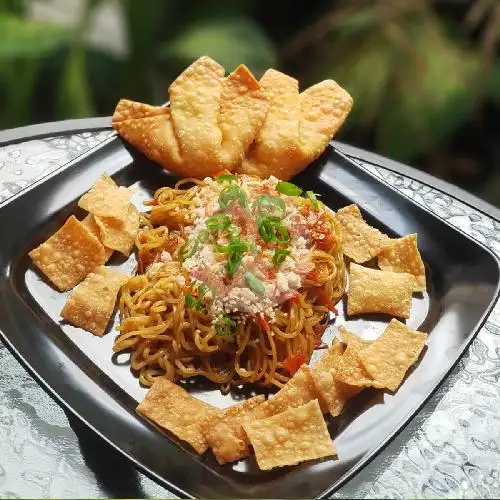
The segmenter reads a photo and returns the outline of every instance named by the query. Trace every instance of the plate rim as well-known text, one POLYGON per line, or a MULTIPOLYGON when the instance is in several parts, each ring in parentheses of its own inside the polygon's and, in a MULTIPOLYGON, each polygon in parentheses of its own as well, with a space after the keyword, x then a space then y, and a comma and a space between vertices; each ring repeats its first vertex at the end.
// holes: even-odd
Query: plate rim
MULTIPOLYGON (((351 479, 366 465, 382 452, 393 439, 402 432, 414 417, 430 399, 459 361, 484 324, 499 299, 500 293, 500 280, 498 280, 493 297, 474 328, 468 335, 459 350, 455 360, 435 383, 432 388, 417 407, 405 414, 397 425, 376 448, 361 459, 333 484, 321 492, 317 494, 316 498, 325 498, 351 479)), ((129 460, 142 472, 177 495, 192 498, 196 497, 152 470, 109 438, 76 410, 59 394, 16 348, 2 328, 0 332, 0 336, 10 351, 37 382, 58 404, 67 410, 110 445, 129 460)), ((436 217, 447 224, 451 229, 480 247, 492 257, 500 273, 500 259, 493 251, 481 242, 473 238, 444 219, 433 213, 427 208, 396 189, 383 179, 376 176, 355 162, 344 152, 334 147, 334 151, 354 167, 369 175, 375 182, 382 183, 400 196, 407 198, 412 204, 416 205, 432 217, 436 217)), ((116 140, 121 141, 116 135, 112 135, 103 141, 46 176, 38 180, 27 188, 0 204, 1 208, 23 196, 53 177, 74 166, 89 156, 95 154, 106 145, 116 140)), ((473 207, 465 202, 461 202, 482 213, 482 210, 473 207)), ((493 219, 490 215, 484 214, 493 219)))

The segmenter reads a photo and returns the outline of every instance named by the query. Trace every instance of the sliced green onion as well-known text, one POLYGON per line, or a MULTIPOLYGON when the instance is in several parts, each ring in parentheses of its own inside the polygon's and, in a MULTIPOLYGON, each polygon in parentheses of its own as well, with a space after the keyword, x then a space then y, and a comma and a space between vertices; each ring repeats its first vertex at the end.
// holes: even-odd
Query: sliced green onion
POLYGON ((235 185, 230 185, 222 190, 219 196, 219 203, 222 209, 226 209, 230 206, 233 201, 238 201, 242 207, 246 208, 247 204, 247 198, 245 192, 239 187, 235 185))
POLYGON ((316 211, 319 209, 318 199, 317 198, 322 195, 317 194, 312 191, 306 191, 306 194, 308 198, 309 198, 312 204, 313 209, 316 211))
POLYGON ((300 196, 302 193, 302 189, 292 183, 284 181, 279 181, 276 186, 277 190, 281 193, 290 196, 300 196))
MULTIPOLYGON (((201 311, 204 307, 202 301, 209 289, 204 283, 199 283, 196 287, 198 297, 193 296, 191 293, 187 293, 185 297, 185 302, 187 307, 191 309, 195 309, 201 311)), ((195 287, 190 287, 190 290, 194 291, 195 287)))
POLYGON ((231 220, 229 216, 222 214, 215 214, 206 220, 206 226, 210 232, 214 232, 221 231, 229 227, 231 220))
POLYGON ((291 252, 288 250, 280 249, 276 249, 273 255, 272 259, 273 265, 277 268, 283 263, 287 256, 289 256, 291 252))
POLYGON ((241 252, 236 251, 236 252, 229 253, 228 258, 228 260, 226 264, 226 271, 229 276, 233 276, 240 266, 241 265, 243 253, 241 252))
POLYGON ((256 208, 259 214, 264 215, 280 217, 280 218, 285 215, 286 207, 284 200, 278 197, 271 197, 267 195, 261 195, 254 201, 253 207, 256 208))
POLYGON ((233 253, 238 252, 242 253, 248 250, 249 246, 247 242, 243 240, 239 236, 233 237, 228 245, 223 245, 215 244, 215 250, 220 253, 233 253))
POLYGON ((255 276, 252 272, 248 271, 246 271, 244 275, 247 283, 250 289, 254 292, 259 295, 265 295, 266 290, 264 285, 262 281, 255 276))
POLYGON ((230 224, 227 228, 227 230, 230 236, 235 237, 239 235, 241 231, 241 228, 235 224, 230 224))
POLYGON ((285 243, 290 241, 290 238, 289 233, 287 227, 282 224, 279 224, 275 226, 275 237, 277 242, 281 243, 285 243))
POLYGON ((215 325, 215 329, 218 335, 222 337, 229 338, 234 337, 236 327, 236 323, 231 317, 224 315, 218 321, 215 325))
POLYGON ((197 237, 193 240, 188 240, 179 248, 178 253, 178 257, 181 262, 183 262, 189 258, 194 255, 197 250, 199 245, 199 241, 197 237), (191 245, 190 249, 189 245, 191 245))
POLYGON ((257 220, 258 232, 262 239, 267 242, 276 242, 285 243, 291 240, 290 239, 288 229, 283 224, 279 218, 274 217, 270 217, 260 216, 257 220))
POLYGON ((224 173, 215 177, 215 179, 218 183, 229 182, 233 182, 237 181, 237 177, 235 175, 228 173, 224 173))
POLYGON ((208 230, 206 229, 202 229, 197 232, 197 237, 201 243, 205 243, 208 241, 210 234, 208 230))

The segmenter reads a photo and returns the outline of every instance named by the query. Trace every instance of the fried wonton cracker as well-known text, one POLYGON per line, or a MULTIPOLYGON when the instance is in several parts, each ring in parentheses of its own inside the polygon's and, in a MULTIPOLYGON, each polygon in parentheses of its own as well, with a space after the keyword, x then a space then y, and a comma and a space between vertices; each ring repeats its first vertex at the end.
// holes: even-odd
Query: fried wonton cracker
POLYGON ((369 346, 358 353, 358 358, 366 371, 375 379, 380 386, 388 389, 394 391, 399 387, 407 371, 417 360, 420 354, 423 349, 428 335, 425 333, 413 330, 404 324, 393 318, 386 328, 382 335, 369 346))
POLYGON ((340 224, 341 228, 343 247, 344 254, 359 264, 366 262, 379 254, 383 247, 389 242, 390 238, 365 222, 357 205, 353 204, 342 208, 337 211, 335 217, 340 224))
POLYGON ((322 153, 347 116, 352 106, 352 99, 347 92, 332 80, 326 80, 299 94, 298 81, 273 69, 269 69, 260 80, 261 85, 268 94, 270 102, 270 108, 263 126, 259 132, 249 154, 238 170, 239 172, 267 177, 273 175, 281 179, 289 179, 301 171, 322 153))
POLYGON ((61 291, 66 291, 74 287, 91 271, 105 262, 106 258, 104 247, 85 225, 78 221, 74 216, 70 216, 63 226, 47 240, 28 254, 35 264, 52 283, 61 291))
POLYGON ((413 276, 407 273, 397 273, 389 271, 382 271, 364 267, 351 262, 350 269, 350 278, 347 303, 347 315, 353 315, 363 313, 383 313, 402 318, 409 318, 412 298, 414 280, 413 276))
POLYGON ((334 80, 325 80, 303 91, 300 95, 301 120, 299 128, 301 147, 305 157, 302 165, 296 165, 294 175, 302 170, 310 163, 320 156, 344 122, 352 107, 353 103, 352 97, 340 86, 334 80))
POLYGON ((417 234, 410 234, 401 238, 390 241, 381 251, 378 256, 378 264, 381 269, 396 272, 405 272, 411 274, 415 277, 414 291, 422 292, 426 290, 426 284, 425 267, 419 252, 417 244, 417 234))
POLYGON ((358 388, 359 390, 353 389, 354 396, 360 390, 365 387, 380 387, 380 385, 373 379, 360 362, 358 352, 356 348, 348 345, 342 357, 337 360, 337 364, 334 376, 335 380, 336 380, 354 388, 358 388))
POLYGON ((349 331, 345 326, 341 325, 338 328, 341 338, 342 342, 353 347, 358 351, 370 345, 373 341, 364 339, 360 337, 354 333, 349 331))
POLYGON ((262 395, 258 395, 226 409, 214 416, 210 416, 200 424, 202 432, 208 445, 212 450, 219 464, 236 461, 248 456, 249 452, 248 447, 248 439, 243 429, 242 423, 249 417, 250 412, 263 403, 266 398, 262 395))
POLYGON ((272 175, 282 179, 292 177, 287 175, 287 170, 297 164, 301 164, 305 158, 300 147, 299 131, 300 115, 299 85, 297 80, 285 74, 273 69, 268 69, 260 80, 260 84, 268 96, 269 102, 269 109, 264 123, 257 136, 250 152, 237 171, 243 173, 265 177, 272 175))
POLYGON ((105 332, 114 310, 117 296, 121 286, 126 281, 127 276, 111 268, 100 266, 88 275, 71 294, 65 304, 61 312, 61 317, 73 325, 84 329, 98 336, 102 336, 105 332))
POLYGON ((96 182, 88 192, 81 197, 78 203, 80 207, 96 216, 105 217, 116 219, 118 224, 122 224, 126 220, 131 199, 133 192, 122 186, 118 187, 109 176, 102 175, 96 182))
POLYGON ((198 175, 198 166, 205 164, 211 166, 217 163, 219 159, 220 144, 222 143, 222 135, 218 125, 220 102, 225 70, 216 62, 207 56, 203 56, 194 62, 176 78, 169 88, 170 104, 174 129, 180 148, 183 162, 194 169, 194 175, 198 175))
POLYGON ((187 177, 203 177, 215 174, 222 169, 233 170, 241 161, 265 119, 268 107, 267 97, 250 71, 242 64, 232 74, 224 79, 224 68, 207 56, 203 56, 190 65, 169 87, 170 108, 149 106, 125 100, 120 101, 113 116, 112 123, 121 136, 150 158, 176 174, 187 177))
MULTIPOLYGON (((96 222, 95 218, 93 214, 88 214, 81 222, 86 228, 90 230, 93 235, 103 244, 101 237, 101 232, 99 226, 96 222)), ((107 262, 113 253, 113 249, 105 247, 105 258, 107 262)))
POLYGON ((241 65, 225 79, 222 88, 218 123, 222 136, 221 150, 219 164, 231 168, 240 163, 248 150, 266 117, 269 106, 267 96, 256 79, 246 66, 241 65))
POLYGON ((332 416, 338 416, 348 400, 359 392, 359 388, 349 386, 335 379, 335 374, 339 365, 339 358, 342 357, 344 350, 339 341, 335 339, 331 347, 327 349, 315 365, 311 369, 311 375, 317 391, 324 404, 332 416))
POLYGON ((139 229, 139 213, 137 209, 134 205, 130 204, 128 210, 127 216, 123 224, 117 224, 116 219, 112 218, 95 216, 95 222, 99 228, 100 232, 100 238, 105 247, 117 250, 127 257, 130 253, 139 229))
POLYGON ((264 418, 281 412, 289 408, 300 406, 314 399, 318 399, 318 394, 316 389, 310 372, 310 368, 306 365, 302 365, 290 380, 274 395, 256 409, 253 415, 254 418, 264 418))
POLYGON ((119 103, 112 118, 112 125, 122 137, 149 158, 166 168, 182 175, 182 160, 179 145, 174 131, 170 108, 149 106, 145 104, 122 99, 119 103), (131 110, 127 113, 123 110, 127 107, 131 110), (123 120, 123 116, 133 116, 123 120))
POLYGON ((186 441, 195 449, 198 454, 203 454, 207 448, 207 444, 201 430, 199 423, 211 415, 216 415, 220 410, 198 399, 191 396, 182 388, 165 377, 161 377, 156 380, 146 395, 145 399, 138 405, 137 411, 161 427, 171 432, 180 439, 186 441))
POLYGON ((253 447, 258 465, 261 470, 267 470, 288 465, 294 465, 307 460, 317 459, 337 454, 329 434, 317 400, 313 400, 306 404, 295 408, 291 408, 277 415, 261 420, 245 423, 244 428, 253 447))

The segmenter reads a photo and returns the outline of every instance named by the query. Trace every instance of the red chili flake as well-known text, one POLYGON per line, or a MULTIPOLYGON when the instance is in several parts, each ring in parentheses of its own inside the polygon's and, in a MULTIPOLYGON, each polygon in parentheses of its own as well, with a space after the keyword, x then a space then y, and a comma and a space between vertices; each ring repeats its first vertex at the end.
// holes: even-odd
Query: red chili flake
POLYGON ((330 298, 324 290, 320 288, 316 288, 315 291, 316 295, 320 301, 322 303, 331 311, 335 313, 338 317, 338 312, 330 298))
POLYGON ((322 337, 327 326, 319 324, 313 327, 314 348, 314 349, 318 349, 322 344, 322 337))
POLYGON ((268 322, 263 316, 259 315, 258 314, 257 319, 262 329, 269 333, 270 330, 270 326, 268 322))
POLYGON ((301 366, 307 362, 307 356, 301 352, 299 353, 288 356, 284 359, 283 364, 284 367, 289 373, 292 376, 298 371, 301 366))

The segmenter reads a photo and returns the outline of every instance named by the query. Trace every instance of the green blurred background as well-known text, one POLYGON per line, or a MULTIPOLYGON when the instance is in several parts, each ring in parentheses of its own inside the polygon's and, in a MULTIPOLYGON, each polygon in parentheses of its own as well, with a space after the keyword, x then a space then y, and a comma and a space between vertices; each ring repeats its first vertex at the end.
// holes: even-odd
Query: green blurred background
POLYGON ((184 67, 201 55, 209 54, 230 71, 239 63, 246 63, 259 77, 267 67, 276 67, 298 78, 303 88, 323 78, 334 78, 352 94, 356 105, 338 139, 408 163, 474 192, 500 206, 500 0, 443 1, 407 0, 312 0, 296 2, 285 0, 0 0, 0 129, 52 120, 111 114, 118 99, 124 97, 159 104, 167 99, 167 86, 184 67))

